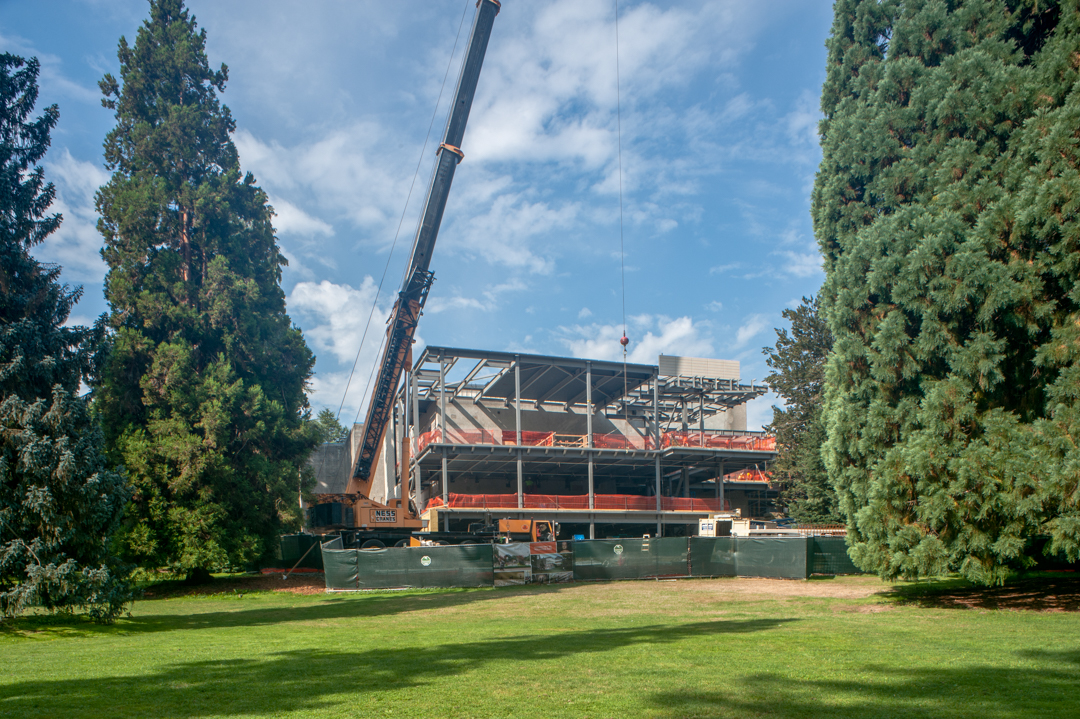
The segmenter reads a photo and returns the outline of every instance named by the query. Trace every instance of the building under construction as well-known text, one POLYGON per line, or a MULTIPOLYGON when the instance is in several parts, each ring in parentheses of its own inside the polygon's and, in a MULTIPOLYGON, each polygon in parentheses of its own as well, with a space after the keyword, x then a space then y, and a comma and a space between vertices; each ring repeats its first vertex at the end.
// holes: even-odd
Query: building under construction
MULTIPOLYGON (((746 402, 767 392, 765 385, 742 382, 737 361, 663 356, 653 365, 428 346, 409 369, 395 398, 393 415, 373 475, 370 499, 384 504, 407 495, 416 506, 429 530, 466 531, 470 524, 504 518, 552 519, 562 524, 561 536, 601 537, 692 534, 698 520, 720 510, 738 510, 744 518, 769 514, 777 493, 769 487, 764 472, 775 456, 775 441, 763 433, 746 431, 746 402)), ((322 445, 312 460, 322 497, 345 494, 363 432, 357 424, 343 443, 322 445)))

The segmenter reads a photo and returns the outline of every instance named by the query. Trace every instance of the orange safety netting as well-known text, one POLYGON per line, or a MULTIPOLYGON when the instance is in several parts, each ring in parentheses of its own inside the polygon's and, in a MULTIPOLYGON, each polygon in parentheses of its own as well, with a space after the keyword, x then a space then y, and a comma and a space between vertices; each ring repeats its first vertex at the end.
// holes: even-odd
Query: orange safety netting
POLYGON ((665 432, 662 436, 662 447, 697 447, 765 451, 775 451, 775 437, 769 436, 762 437, 742 435, 730 435, 714 434, 707 432, 665 432))
POLYGON ((729 474, 725 476, 725 481, 746 482, 765 482, 767 483, 771 481, 771 475, 767 472, 757 469, 751 469, 729 474))
MULTIPOLYGON (((502 509, 518 509, 517 494, 471 494, 449 493, 449 508, 502 509)), ((594 510, 656 511, 656 498, 636 495, 600 494, 594 496, 594 510)), ((588 495, 557 495, 523 494, 523 508, 534 509, 588 510, 588 495)), ((729 510, 730 502, 712 498, 661 497, 661 510, 673 511, 711 512, 729 510)), ((430 499, 425 509, 429 509, 444 506, 442 498, 437 496, 430 499)))
MULTIPOLYGON (((722 434, 707 432, 664 432, 661 437, 662 448, 679 447, 698 447, 758 451, 776 451, 776 437, 722 434)), ((465 430, 451 429, 446 432, 434 430, 421 434, 418 441, 418 454, 431 443, 516 446, 517 433, 513 430, 465 430)), ((521 446, 562 447, 587 447, 587 435, 563 434, 552 432, 522 431, 521 446)), ((650 450, 656 446, 651 436, 625 435, 618 433, 593 435, 593 448, 603 449, 650 450)))

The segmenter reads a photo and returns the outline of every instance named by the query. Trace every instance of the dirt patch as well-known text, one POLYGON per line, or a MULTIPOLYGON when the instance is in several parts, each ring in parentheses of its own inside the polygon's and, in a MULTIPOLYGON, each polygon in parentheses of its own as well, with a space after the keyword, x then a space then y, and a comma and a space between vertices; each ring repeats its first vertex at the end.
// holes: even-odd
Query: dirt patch
POLYGON ((865 598, 880 594, 888 588, 878 577, 857 576, 808 581, 798 580, 755 578, 745 578, 710 580, 693 580, 679 583, 688 590, 720 595, 741 595, 746 596, 832 598, 854 599, 865 598))
POLYGON ((908 585, 895 588, 890 594, 901 603, 933 608, 1015 610, 1050 612, 1080 612, 1080 576, 1046 578, 1042 577, 1020 580, 1001 587, 952 586, 937 587, 930 585, 908 585))
POLYGON ((147 587, 143 594, 143 599, 156 599, 177 597, 208 596, 222 594, 237 594, 272 591, 299 594, 320 594, 326 591, 325 579, 322 573, 291 574, 286 581, 281 574, 275 574, 222 578, 216 578, 206 584, 193 586, 178 582, 165 582, 147 587))
POLYGON ((891 605, 883 604, 862 604, 858 605, 853 605, 837 606, 832 608, 833 613, 854 613, 867 614, 884 612, 889 611, 893 608, 891 605))

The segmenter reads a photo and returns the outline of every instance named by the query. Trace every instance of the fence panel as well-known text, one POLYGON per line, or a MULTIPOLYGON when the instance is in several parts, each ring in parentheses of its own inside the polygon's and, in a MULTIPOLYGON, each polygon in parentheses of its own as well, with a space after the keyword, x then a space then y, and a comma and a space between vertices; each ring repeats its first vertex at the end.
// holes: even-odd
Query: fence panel
POLYGON ((809 576, 807 557, 809 538, 798 537, 786 538, 755 538, 737 537, 735 544, 735 559, 738 576, 754 577, 804 579, 809 576))
POLYGON ((815 574, 857 574, 863 572, 852 561, 847 552, 846 538, 840 537, 830 537, 816 536, 810 538, 812 555, 810 573, 815 574))
POLYGON ((321 554, 326 585, 327 589, 344 590, 359 589, 357 554, 357 550, 330 549, 328 545, 333 543, 321 546, 321 554))
POLYGON ((736 537, 691 537, 690 542, 690 556, 691 576, 737 576, 735 545, 736 537))
POLYGON ((675 537, 671 538, 592 540, 574 542, 574 579, 579 580, 594 580, 648 578, 666 576, 689 576, 688 538, 675 537))
POLYGON ((323 569, 322 558, 319 549, 313 545, 319 544, 320 537, 308 534, 281 535, 278 552, 273 565, 288 569, 294 566, 313 569, 323 569))

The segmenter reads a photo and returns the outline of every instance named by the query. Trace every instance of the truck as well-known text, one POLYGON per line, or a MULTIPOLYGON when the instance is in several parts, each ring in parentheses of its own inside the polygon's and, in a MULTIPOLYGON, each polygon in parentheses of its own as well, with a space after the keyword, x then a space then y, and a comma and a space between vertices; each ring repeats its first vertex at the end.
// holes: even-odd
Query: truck
MULTIPOLYGON (((394 398, 403 376, 410 372, 415 331, 434 278, 430 263, 456 167, 465 158, 461 148, 465 129, 494 21, 501 7, 499 0, 478 0, 471 32, 452 106, 437 154, 437 164, 431 180, 403 282, 389 318, 386 338, 364 424, 358 453, 345 494, 329 498, 313 508, 314 527, 339 532, 345 547, 378 548, 389 546, 407 546, 414 534, 429 542, 452 544, 494 540, 497 531, 460 533, 424 531, 417 507, 410 499, 391 499, 381 504, 370 497, 375 472, 391 421, 394 398)), ((403 443, 400 467, 406 472, 409 465, 409 439, 403 443)))

